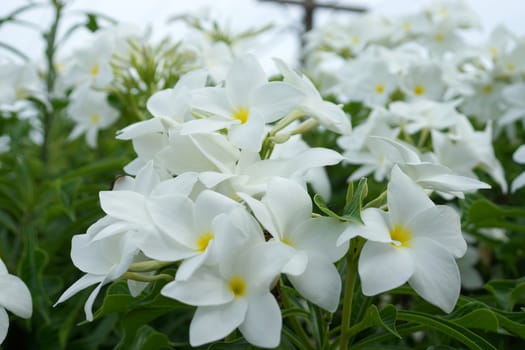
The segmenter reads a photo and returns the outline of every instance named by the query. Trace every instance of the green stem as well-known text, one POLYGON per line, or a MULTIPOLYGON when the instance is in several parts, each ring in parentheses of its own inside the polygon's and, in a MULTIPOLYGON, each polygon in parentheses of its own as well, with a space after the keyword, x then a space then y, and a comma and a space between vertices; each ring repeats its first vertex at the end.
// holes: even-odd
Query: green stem
MULTIPOLYGON (((54 60, 58 27, 61 19, 62 11, 65 5, 59 0, 51 0, 55 11, 54 15, 54 19, 49 31, 44 36, 46 40, 46 48, 45 52, 46 56, 47 71, 46 88, 48 98, 51 98, 54 88, 56 77, 56 70, 54 60)), ((52 126, 54 112, 53 107, 43 109, 43 129, 42 160, 47 167, 49 157, 49 143, 52 126)))
POLYGON ((360 253, 365 240, 360 237, 355 237, 350 242, 350 247, 346 256, 347 262, 345 277, 343 304, 340 339, 340 349, 348 349, 348 345, 351 334, 350 329, 352 306, 354 291, 357 279, 357 266, 360 253))
POLYGON ((152 260, 148 261, 139 262, 131 264, 128 270, 130 272, 147 272, 159 270, 159 269, 173 264, 173 262, 167 262, 152 260))
POLYGON ((429 130, 430 129, 426 128, 422 130, 418 141, 417 147, 418 149, 422 149, 425 144, 429 134, 429 130))
POLYGON ((154 276, 143 275, 133 272, 127 272, 123 274, 121 278, 125 279, 138 281, 141 282, 153 282, 159 280, 165 280, 169 282, 174 280, 174 277, 170 275, 166 274, 152 275, 154 276))

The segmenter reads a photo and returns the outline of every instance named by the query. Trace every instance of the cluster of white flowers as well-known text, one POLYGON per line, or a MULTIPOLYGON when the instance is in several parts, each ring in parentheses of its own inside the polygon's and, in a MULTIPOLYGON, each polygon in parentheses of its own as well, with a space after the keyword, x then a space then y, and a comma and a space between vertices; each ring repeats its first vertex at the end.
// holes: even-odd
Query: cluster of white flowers
POLYGON ((128 49, 128 40, 133 38, 135 40, 143 40, 139 34, 137 29, 130 26, 122 25, 100 30, 93 33, 87 44, 73 51, 69 57, 63 58, 56 68, 58 72, 58 79, 55 90, 56 95, 64 95, 67 91, 71 90, 69 97, 70 101, 67 108, 67 115, 73 121, 75 126, 69 136, 71 140, 85 134, 86 143, 92 148, 96 148, 98 132, 111 126, 119 118, 119 111, 110 105, 108 101, 108 87, 112 82, 114 77, 110 63, 113 55, 125 55, 128 49))
POLYGON ((270 291, 284 273, 292 285, 304 298, 332 313, 338 308, 341 290, 341 278, 334 264, 347 253, 349 239, 360 235, 368 240, 358 265, 365 295, 373 295, 397 287, 408 281, 422 297, 448 312, 454 307, 460 288, 459 272, 454 258, 462 256, 466 249, 459 223, 459 215, 450 207, 433 205, 423 187, 457 195, 486 186, 482 182, 455 174, 443 165, 422 161, 416 152, 397 142, 383 137, 374 140, 398 153, 388 187, 388 212, 371 208, 362 212, 364 225, 356 225, 333 218, 313 215, 312 203, 306 188, 308 182, 321 193, 330 194, 322 167, 339 163, 344 157, 331 149, 309 147, 300 138, 302 133, 319 126, 351 138, 350 118, 340 107, 323 99, 309 79, 289 68, 283 61, 275 60, 284 80, 269 82, 255 56, 245 55, 233 60, 224 80, 213 86, 205 86, 210 80, 209 71, 195 70, 183 76, 174 88, 157 92, 148 100, 148 108, 154 118, 130 125, 119 133, 118 138, 132 141, 138 157, 124 168, 131 176, 118 178, 112 191, 100 192, 100 204, 106 215, 82 234, 73 238, 71 257, 75 265, 86 273, 59 298, 58 304, 83 289, 96 284, 85 306, 87 320, 93 319, 92 305, 102 286, 121 277, 128 278, 132 296, 140 293, 154 270, 179 261, 174 280, 162 288, 163 295, 197 307, 190 329, 190 343, 195 346, 223 338, 237 328, 249 342, 261 347, 274 347, 279 345, 282 321, 279 305, 270 291))
MULTIPOLYGON (((440 163, 460 175, 475 179, 474 168, 487 172, 505 193, 508 187, 503 168, 494 154, 492 142, 504 130, 512 142, 516 143, 516 121, 525 122, 524 86, 525 70, 525 40, 514 35, 501 26, 496 28, 485 43, 473 45, 463 39, 464 30, 478 26, 478 20, 465 1, 434 1, 420 12, 389 18, 371 14, 358 17, 348 24, 327 25, 310 33, 308 37, 308 72, 320 82, 323 94, 333 94, 342 103, 359 102, 371 109, 371 116, 356 128, 352 136, 340 138, 339 145, 344 149, 347 162, 363 166, 351 175, 352 180, 373 172, 376 180, 381 180, 388 174, 394 163, 407 162, 393 145, 382 142, 377 137, 390 138, 403 145, 418 136, 418 150, 414 149, 421 162, 430 164, 440 163), (475 130, 467 116, 486 128, 483 132, 475 130), (394 158, 384 155, 396 153, 394 158)), ((438 190, 454 195, 452 183, 451 188, 438 190)))

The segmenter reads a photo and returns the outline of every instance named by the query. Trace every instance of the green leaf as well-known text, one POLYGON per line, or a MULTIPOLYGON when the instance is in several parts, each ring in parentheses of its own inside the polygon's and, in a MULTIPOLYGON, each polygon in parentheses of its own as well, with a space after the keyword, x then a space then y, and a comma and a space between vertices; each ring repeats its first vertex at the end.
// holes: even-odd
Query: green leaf
POLYGON ((360 215, 363 201, 368 192, 367 182, 367 178, 361 178, 355 191, 353 183, 349 183, 346 196, 346 203, 343 211, 343 215, 338 214, 329 209, 323 198, 317 194, 314 197, 314 202, 322 212, 329 216, 345 222, 359 223, 363 223, 360 215))
POLYGON ((97 16, 93 14, 89 13, 87 13, 87 21, 85 25, 86 28, 92 32, 98 31, 99 27, 97 19, 97 16))
POLYGON ((351 219, 348 221, 356 221, 360 223, 364 223, 363 222, 360 215, 361 213, 363 201, 367 195, 368 191, 367 178, 361 178, 358 183, 356 190, 347 191, 347 201, 343 210, 343 217, 351 219), (351 192, 352 194, 351 198, 352 199, 348 200, 348 193, 351 192))
POLYGON ((143 325, 142 327, 138 328, 134 334, 134 338, 132 344, 125 349, 134 350, 150 350, 169 349, 173 349, 168 338, 165 334, 158 331, 147 325, 143 325))
POLYGON ((351 337, 356 335, 360 332, 368 328, 378 326, 384 329, 391 334, 400 339, 402 338, 397 331, 395 323, 397 315, 397 309, 392 305, 388 305, 380 311, 378 309, 375 305, 370 305, 366 311, 361 321, 355 325, 350 328, 350 335, 351 337))
POLYGON ((453 338, 473 350, 497 350, 492 344, 482 337, 470 330, 453 322, 440 317, 419 312, 409 311, 403 311, 398 311, 397 319, 406 321, 426 326, 426 327, 434 329, 453 338))
POLYGON ((517 302, 523 301, 525 290, 525 277, 519 279, 513 280, 492 280, 485 284, 484 288, 490 292, 494 297, 498 303, 504 310, 509 311, 513 310, 517 302))
POLYGON ((496 313, 489 309, 487 305, 479 302, 471 302, 460 307, 447 317, 448 319, 461 326, 468 328, 475 328, 498 333, 500 326, 496 313))

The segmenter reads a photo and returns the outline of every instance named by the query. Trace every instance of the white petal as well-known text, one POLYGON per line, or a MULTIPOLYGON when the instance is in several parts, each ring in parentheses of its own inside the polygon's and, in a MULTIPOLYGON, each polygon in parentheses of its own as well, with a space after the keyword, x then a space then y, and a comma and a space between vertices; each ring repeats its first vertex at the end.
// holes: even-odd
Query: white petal
POLYGON ((253 55, 244 55, 233 62, 230 69, 227 74, 226 79, 226 90, 228 98, 234 106, 247 108, 249 107, 253 96, 255 98, 255 88, 267 83, 266 75, 257 60, 253 55))
POLYGON ((347 228, 341 234, 337 241, 337 245, 340 245, 357 236, 360 236, 371 241, 387 243, 391 241, 390 230, 388 224, 388 214, 380 209, 374 208, 369 208, 361 211, 361 217, 365 225, 355 224, 348 224, 347 228))
POLYGON ((6 275, 0 275, 0 306, 5 308, 20 317, 25 318, 30 318, 32 314, 32 299, 29 290, 23 281, 19 277, 8 274, 6 275))
POLYGON ((363 293, 368 296, 375 295, 393 289, 402 285, 412 276, 414 269, 414 264, 408 248, 396 248, 387 243, 379 243, 367 241, 362 250, 359 260, 358 269, 362 284, 363 293))
POLYGON ((298 251, 294 252, 296 250, 290 247, 292 256, 283 268, 281 272, 290 275, 301 275, 305 270, 307 266, 308 262, 308 256, 306 252, 302 251, 298 251))
POLYGON ((305 221, 295 230, 291 240, 293 242, 296 249, 306 251, 310 253, 319 253, 326 257, 329 261, 334 262, 344 256, 348 248, 348 244, 344 244, 337 246, 336 243, 341 234, 347 226, 346 224, 339 221, 339 220, 327 217, 320 217, 318 218, 311 218, 305 221))
POLYGON ((427 209, 421 212, 409 222, 406 226, 412 233, 414 239, 417 237, 424 237, 432 240, 441 245, 446 250, 456 257, 460 257, 464 255, 467 249, 467 245, 462 235, 459 215, 455 210, 450 207, 444 205, 440 205, 435 207, 427 209))
POLYGON ((250 112, 250 116, 248 120, 245 124, 236 124, 231 126, 228 135, 233 144, 243 149, 254 152, 259 152, 261 148, 265 132, 265 125, 264 121, 258 113, 254 111, 255 112, 250 112))
POLYGON ((525 186, 525 172, 524 172, 514 179, 511 185, 511 192, 514 192, 524 186, 525 186))
POLYGON ((439 245, 429 239, 423 238, 413 240, 411 254, 414 260, 414 273, 408 282, 421 297, 440 308, 449 314, 453 309, 459 296, 460 290, 460 274, 456 263, 452 255, 439 245))
POLYGON ((270 82, 255 89, 253 93, 254 99, 252 107, 260 112, 263 118, 266 123, 272 122, 287 115, 287 114, 293 110, 304 96, 301 92, 289 84, 282 82, 270 82))
POLYGON ((269 184, 265 195, 262 200, 266 207, 270 212, 274 223, 279 232, 271 232, 274 236, 279 235, 281 239, 289 235, 300 225, 311 217, 312 211, 312 205, 310 197, 304 188, 295 182, 284 178, 274 178, 269 184))
POLYGON ((521 145, 514 153, 512 157, 514 161, 521 164, 525 163, 525 145, 521 145))
POLYGON ((211 224, 214 218, 223 213, 227 213, 240 205, 230 198, 216 192, 209 190, 205 190, 199 194, 195 202, 195 210, 196 222, 199 230, 205 232, 211 230, 211 224))
POLYGON ((1 307, 0 308, 0 345, 5 339, 8 331, 9 325, 9 318, 5 309, 1 307))
POLYGON ((225 89, 217 87, 208 87, 200 89, 194 90, 192 93, 192 103, 193 108, 205 111, 221 117, 228 118, 232 115, 235 110, 228 99, 226 93, 225 89))
POLYGON ((7 274, 8 274, 8 271, 6 267, 4 262, 3 262, 1 258, 0 261, 0 275, 7 274))
POLYGON ((403 225, 419 212, 426 209, 434 206, 433 202, 428 197, 424 190, 405 174, 404 174, 397 165, 393 167, 390 181, 388 185, 388 192, 387 197, 391 226, 399 224, 403 225))
POLYGON ((86 320, 91 321, 93 320, 93 304, 101 289, 107 282, 110 282, 104 279, 90 294, 88 297, 84 306, 84 311, 86 316, 86 320))
POLYGON ((266 230, 274 237, 279 238, 280 236, 280 230, 274 221, 274 219, 269 209, 261 202, 244 193, 238 193, 239 197, 243 199, 252 211, 255 216, 266 230))
POLYGON ((195 347, 207 343, 223 338, 233 331, 244 321, 247 309, 247 302, 243 299, 237 299, 234 301, 225 305, 213 306, 202 306, 197 309, 190 325, 190 344, 195 347))
POLYGON ((195 223, 195 218, 194 203, 185 196, 175 195, 166 196, 151 198, 146 201, 147 208, 155 225, 163 231, 166 235, 166 239, 171 239, 184 246, 192 248, 196 241, 196 237, 200 233, 196 232, 195 223))
POLYGON ((161 290, 161 294, 167 297, 178 300, 189 305, 200 306, 220 305, 231 302, 234 298, 234 296, 227 284, 222 278, 208 269, 204 268, 194 274, 189 280, 181 281, 176 280, 165 285, 161 290))
POLYGON ((208 257, 209 253, 213 240, 208 243, 208 246, 204 252, 191 257, 185 259, 180 265, 177 270, 176 277, 175 275, 176 280, 183 281, 189 279, 198 268, 201 267, 208 257))
POLYGON ((163 181, 156 185, 154 189, 151 192, 151 197, 157 196, 170 195, 174 195, 189 196, 198 180, 198 173, 187 172, 178 176, 175 178, 163 181))
POLYGON ((138 122, 130 125, 123 129, 117 132, 116 138, 120 140, 129 140, 146 134, 150 134, 159 133, 165 131, 165 129, 160 118, 153 118, 147 120, 138 122))
POLYGON ((149 223, 151 220, 146 210, 144 203, 145 203, 145 199, 143 195, 139 193, 130 191, 101 191, 99 194, 101 207, 107 214, 116 218, 127 221, 137 223, 149 223))
POLYGON ((315 254, 311 254, 308 260, 308 264, 304 273, 298 276, 288 276, 295 289, 304 297, 315 304, 331 312, 335 312, 338 306, 341 292, 341 279, 339 274, 333 263, 332 263, 324 256, 315 254))
POLYGON ((79 292, 90 286, 103 281, 104 276, 99 275, 87 274, 79 279, 64 292, 53 306, 55 306, 60 303, 61 303, 70 298, 79 292))
POLYGON ((280 337, 282 326, 282 319, 279 307, 273 295, 269 293, 265 293, 261 295, 251 296, 248 300, 248 306, 244 322, 238 327, 246 340, 252 344, 260 347, 271 348, 277 347, 280 342, 280 337))

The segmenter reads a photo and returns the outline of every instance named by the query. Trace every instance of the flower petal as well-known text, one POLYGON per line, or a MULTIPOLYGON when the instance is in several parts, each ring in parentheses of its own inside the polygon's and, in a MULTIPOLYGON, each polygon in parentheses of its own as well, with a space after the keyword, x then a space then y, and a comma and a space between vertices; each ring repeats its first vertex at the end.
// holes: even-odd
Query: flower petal
POLYGON ((234 297, 227 284, 216 272, 207 268, 203 268, 193 274, 190 279, 182 281, 176 280, 165 285, 161 290, 161 294, 167 297, 178 300, 189 305, 200 306, 220 305, 231 302, 234 297))
POLYGON ((5 275, 0 275, 0 306, 5 308, 20 317, 25 318, 30 318, 32 314, 32 299, 29 290, 23 281, 19 277, 9 274, 5 275))
POLYGON ((9 318, 5 309, 1 307, 0 308, 0 345, 5 339, 8 331, 9 325, 9 318))
POLYGON ((341 279, 339 274, 333 263, 332 263, 324 256, 317 254, 311 254, 308 258, 308 263, 303 274, 296 276, 288 276, 292 284, 299 293, 307 299, 317 305, 331 312, 335 312, 338 306, 341 292, 341 279))
POLYGON ((408 248, 397 248, 384 243, 378 243, 371 241, 367 241, 362 250, 358 265, 358 270, 361 280, 363 293, 368 296, 375 295, 393 289, 402 285, 412 276, 414 269, 414 264, 408 248))
POLYGON ((408 282, 421 297, 440 308, 449 314, 453 309, 459 296, 461 284, 459 271, 454 257, 441 246, 429 239, 425 238, 418 238, 413 240, 411 254, 414 260, 414 273, 408 282))
POLYGON ((433 202, 428 197, 424 190, 405 174, 400 169, 397 165, 393 167, 390 181, 388 185, 388 190, 387 198, 390 220, 392 226, 399 224, 403 225, 418 213, 421 211, 434 206, 433 202))
POLYGON ((248 299, 248 306, 244 322, 239 327, 239 329, 247 341, 256 346, 268 348, 273 348, 279 346, 282 324, 282 319, 279 307, 273 295, 269 293, 253 296, 248 299))
POLYGON ((145 208, 145 197, 139 193, 131 191, 101 191, 99 194, 100 200, 100 204, 103 210, 109 215, 122 220, 137 223, 149 223, 151 220, 145 208))
POLYGON ((294 247, 298 250, 321 254, 326 257, 329 261, 334 262, 344 256, 348 248, 347 244, 336 245, 338 238, 347 226, 339 220, 327 217, 320 217, 318 218, 311 218, 305 221, 298 227, 294 230, 291 240, 294 244, 294 247))
POLYGON ((53 306, 55 306, 60 303, 61 303, 70 298, 79 292, 90 286, 103 281, 104 277, 100 275, 86 274, 79 279, 74 283, 60 296, 58 300, 53 306))
POLYGON ((414 239, 417 237, 424 237, 432 240, 456 257, 460 257, 464 255, 467 249, 467 245, 462 235, 459 214, 452 208, 444 205, 440 205, 435 207, 429 208, 421 212, 409 222, 406 226, 412 233, 414 239))
POLYGON ((195 347, 207 343, 223 338, 233 331, 244 321, 247 309, 247 304, 245 299, 237 299, 234 301, 225 305, 211 306, 202 306, 197 308, 190 325, 190 344, 195 347))

